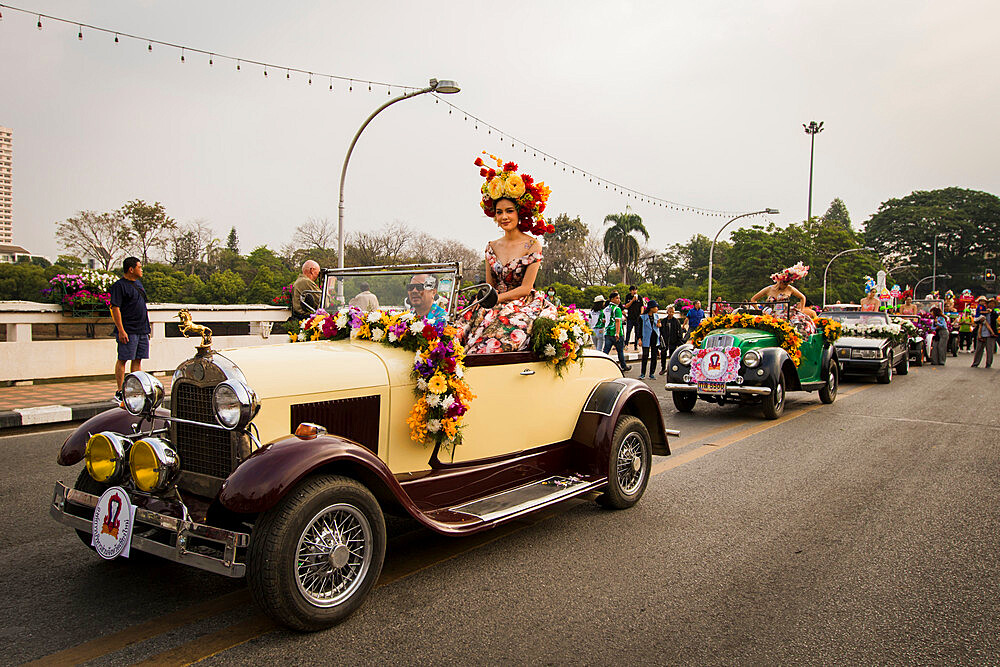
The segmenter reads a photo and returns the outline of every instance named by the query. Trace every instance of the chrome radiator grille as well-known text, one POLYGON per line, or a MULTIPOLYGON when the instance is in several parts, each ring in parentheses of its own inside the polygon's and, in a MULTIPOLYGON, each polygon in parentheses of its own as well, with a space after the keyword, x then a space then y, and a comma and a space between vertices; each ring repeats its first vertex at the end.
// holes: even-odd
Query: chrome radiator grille
MULTIPOLYGON (((207 426, 203 427, 189 424, 175 423, 173 443, 179 455, 182 470, 223 478, 228 477, 233 468, 233 450, 230 432, 207 426)), ((211 424, 216 423, 212 401, 214 387, 202 387, 186 382, 176 382, 172 388, 172 414, 180 418, 211 424)))

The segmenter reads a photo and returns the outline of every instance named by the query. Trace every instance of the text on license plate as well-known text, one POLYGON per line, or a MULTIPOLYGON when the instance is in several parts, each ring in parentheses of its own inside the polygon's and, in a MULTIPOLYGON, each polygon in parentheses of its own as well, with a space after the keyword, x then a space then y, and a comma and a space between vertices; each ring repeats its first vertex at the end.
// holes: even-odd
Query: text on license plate
POLYGON ((703 381, 698 383, 698 393, 715 394, 724 394, 726 389, 726 382, 703 381))

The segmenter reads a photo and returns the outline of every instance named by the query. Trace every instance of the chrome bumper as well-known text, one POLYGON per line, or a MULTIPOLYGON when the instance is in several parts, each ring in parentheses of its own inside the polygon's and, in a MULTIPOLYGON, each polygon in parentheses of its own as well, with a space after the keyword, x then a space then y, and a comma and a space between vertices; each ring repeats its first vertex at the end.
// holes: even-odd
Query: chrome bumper
MULTIPOLYGON (((236 549, 248 547, 250 534, 230 531, 188 521, 150 511, 142 508, 136 508, 135 527, 139 532, 145 527, 165 530, 168 534, 167 543, 133 533, 131 541, 131 548, 228 577, 239 578, 245 576, 247 564, 236 562, 236 549), (222 559, 189 550, 194 540, 210 542, 222 551, 222 559)), ((67 487, 62 482, 56 482, 49 514, 57 521, 80 531, 90 533, 93 521, 66 512, 67 503, 89 509, 91 515, 100 497, 67 487)))
MULTIPOLYGON (((770 395, 772 390, 768 387, 762 387, 738 385, 727 385, 725 394, 762 395, 770 395)), ((665 386, 666 391, 695 392, 699 391, 697 385, 692 384, 674 383, 668 383, 665 386)), ((704 394, 707 395, 722 395, 720 394, 704 394)))

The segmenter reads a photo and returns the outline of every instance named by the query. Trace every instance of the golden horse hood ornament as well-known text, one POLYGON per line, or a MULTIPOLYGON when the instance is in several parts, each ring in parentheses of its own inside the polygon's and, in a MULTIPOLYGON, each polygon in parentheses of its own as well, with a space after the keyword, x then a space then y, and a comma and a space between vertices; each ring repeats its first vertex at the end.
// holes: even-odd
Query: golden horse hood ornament
POLYGON ((186 337, 193 337, 200 336, 202 340, 201 344, 196 346, 197 350, 197 356, 203 356, 211 351, 212 337, 212 330, 205 326, 194 323, 192 317, 187 309, 183 309, 176 315, 180 320, 179 331, 186 337))

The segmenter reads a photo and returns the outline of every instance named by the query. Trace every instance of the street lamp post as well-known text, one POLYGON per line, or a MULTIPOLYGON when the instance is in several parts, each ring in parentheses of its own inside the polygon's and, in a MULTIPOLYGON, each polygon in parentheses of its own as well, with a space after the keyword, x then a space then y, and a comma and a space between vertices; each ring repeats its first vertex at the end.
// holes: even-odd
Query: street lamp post
MULTIPOLYGON (((370 114, 357 131, 352 140, 345 157, 340 180, 338 218, 338 268, 344 268, 344 189, 349 161, 355 146, 360 136, 367 126, 381 111, 398 102, 423 94, 431 92, 450 94, 459 92, 460 88, 454 80, 446 80, 430 79, 429 86, 419 90, 409 92, 391 99, 383 104, 370 114)), ((342 290, 342 281, 338 281, 339 290, 342 290)))
POLYGON ((932 283, 932 292, 935 293, 937 292, 936 287, 936 261, 937 239, 942 236, 946 236, 946 233, 939 233, 934 236, 933 251, 932 283))
POLYGON ((711 316, 712 310, 712 285, 714 257, 714 248, 718 238, 724 229, 730 224, 736 220, 745 217, 761 214, 768 214, 775 215, 779 213, 778 209, 766 208, 763 210, 746 213, 733 217, 722 226, 716 234, 712 242, 710 249, 708 285, 708 311, 711 316))
POLYGON ((829 268, 833 261, 842 255, 853 252, 865 250, 865 248, 852 248, 841 252, 833 256, 828 262, 824 271, 823 284, 823 303, 822 308, 825 309, 827 304, 827 276, 829 268))
POLYGON ((823 130, 823 122, 810 121, 809 125, 803 124, 804 131, 811 136, 810 160, 809 175, 809 188, 808 197, 807 220, 812 220, 811 211, 812 188, 813 180, 813 167, 814 147, 815 135, 823 130))
POLYGON ((929 279, 933 281, 938 277, 946 278, 947 279, 951 278, 951 274, 933 274, 919 279, 912 289, 913 295, 915 299, 917 296, 917 288, 921 282, 929 279))

